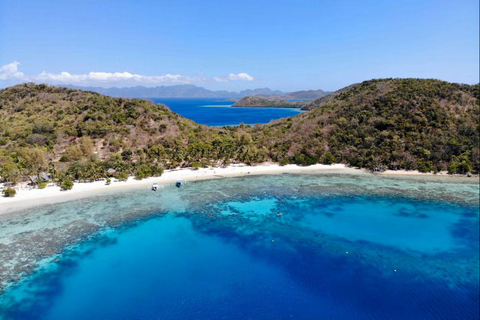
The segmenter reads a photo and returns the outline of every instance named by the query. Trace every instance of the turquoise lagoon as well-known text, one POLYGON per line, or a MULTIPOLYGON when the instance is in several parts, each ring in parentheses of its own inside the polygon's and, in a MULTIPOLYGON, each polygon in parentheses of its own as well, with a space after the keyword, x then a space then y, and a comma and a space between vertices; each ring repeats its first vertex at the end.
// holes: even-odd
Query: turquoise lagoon
POLYGON ((466 178, 436 177, 387 177, 361 173, 330 172, 319 174, 292 174, 244 177, 191 182, 179 189, 169 185, 156 194, 145 187, 110 191, 92 197, 38 207, 25 211, 0 215, 0 272, 3 289, 0 299, 0 318, 9 319, 380 319, 477 319, 479 308, 479 191, 477 181, 466 178))

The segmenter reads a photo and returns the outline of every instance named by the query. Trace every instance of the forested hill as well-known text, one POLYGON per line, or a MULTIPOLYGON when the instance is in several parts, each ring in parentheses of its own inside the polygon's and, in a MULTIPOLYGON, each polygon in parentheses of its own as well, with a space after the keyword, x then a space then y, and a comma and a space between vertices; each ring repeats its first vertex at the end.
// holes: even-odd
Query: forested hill
POLYGON ((264 139, 264 144, 272 152, 270 156, 275 159, 283 158, 285 154, 296 162, 307 163, 321 161, 339 161, 360 167, 399 168, 424 171, 433 171, 444 170, 450 167, 451 172, 478 171, 479 147, 479 85, 470 86, 427 79, 378 79, 353 85, 334 94, 314 101, 312 110, 289 119, 280 120, 255 130, 255 135, 269 137, 264 139))
POLYGON ((163 105, 144 100, 107 97, 94 92, 29 83, 15 86, 0 90, 0 175, 2 180, 17 181, 44 171, 49 171, 60 178, 87 179, 104 177, 108 168, 113 168, 121 173, 134 174, 139 178, 159 173, 162 169, 183 166, 217 165, 229 163, 230 159, 245 162, 259 162, 268 160, 268 152, 263 148, 254 146, 250 135, 245 131, 250 129, 242 127, 223 129, 200 125, 173 112, 163 105))
POLYGON ((315 100, 311 110, 294 117, 275 121, 267 125, 251 127, 215 128, 197 124, 169 110, 166 106, 139 99, 112 98, 92 92, 43 85, 25 84, 0 90, 0 175, 2 180, 17 181, 42 171, 49 171, 59 179, 90 179, 104 177, 107 169, 113 167, 119 172, 134 174, 140 178, 159 173, 161 168, 225 164, 235 161, 254 163, 271 160, 283 163, 307 164, 341 162, 355 166, 373 168, 377 167, 435 171, 447 169, 453 173, 478 172, 479 91, 477 86, 462 85, 433 80, 409 79, 382 79, 368 81, 348 87, 326 98, 315 100))
POLYGON ((289 101, 282 99, 271 99, 258 96, 247 96, 235 102, 231 107, 259 107, 266 108, 264 107, 287 108, 300 108, 307 103, 304 101, 289 101))

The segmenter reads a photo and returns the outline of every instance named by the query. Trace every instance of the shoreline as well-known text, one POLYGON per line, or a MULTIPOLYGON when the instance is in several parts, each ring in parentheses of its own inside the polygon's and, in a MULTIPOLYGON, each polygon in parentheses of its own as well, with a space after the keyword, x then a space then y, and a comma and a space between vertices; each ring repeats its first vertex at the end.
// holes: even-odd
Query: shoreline
MULTIPOLYGON (((27 187, 29 188, 16 188, 17 194, 13 197, 0 197, 0 215, 42 205, 58 203, 87 197, 98 194, 100 192, 123 188, 148 187, 157 182, 161 186, 166 184, 173 183, 180 179, 187 182, 191 181, 195 181, 252 175, 277 174, 289 173, 322 172, 334 170, 355 173, 363 173, 368 174, 368 172, 362 169, 347 167, 343 164, 338 164, 328 165, 318 164, 310 166, 287 165, 283 166, 271 163, 265 163, 255 166, 249 166, 241 164, 232 165, 221 168, 201 168, 197 170, 190 168, 167 170, 159 177, 152 177, 140 180, 137 180, 130 176, 127 182, 121 182, 113 178, 111 185, 106 185, 105 180, 90 182, 81 182, 74 183, 72 190, 66 191, 61 191, 59 186, 53 186, 42 189, 27 187)), ((387 170, 387 171, 374 174, 386 176, 438 176, 449 177, 445 172, 435 174, 431 173, 422 173, 415 171, 398 170, 398 171, 387 170)))

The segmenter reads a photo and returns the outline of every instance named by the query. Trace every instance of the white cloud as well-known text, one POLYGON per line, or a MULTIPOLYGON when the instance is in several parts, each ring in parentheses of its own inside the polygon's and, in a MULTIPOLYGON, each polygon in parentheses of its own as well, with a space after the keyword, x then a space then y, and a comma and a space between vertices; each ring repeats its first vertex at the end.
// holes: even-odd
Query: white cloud
POLYGON ((217 82, 221 82, 238 81, 251 81, 255 80, 254 77, 246 73, 241 73, 233 74, 235 73, 231 73, 227 76, 223 77, 214 77, 213 80, 217 82))
POLYGON ((103 72, 91 72, 87 74, 81 74, 73 75, 67 72, 63 72, 56 74, 48 73, 44 71, 37 76, 30 76, 31 81, 38 82, 44 82, 66 84, 114 84, 125 83, 148 84, 152 84, 172 82, 182 83, 205 82, 207 79, 203 77, 191 77, 187 76, 166 74, 161 76, 149 76, 134 74, 127 72, 117 72, 113 73, 103 72))
POLYGON ((228 82, 229 80, 225 77, 226 78, 214 77, 213 80, 217 82, 228 82))
POLYGON ((20 62, 13 62, 0 67, 0 81, 4 81, 9 84, 15 83, 26 82, 57 84, 70 84, 84 86, 105 86, 122 85, 126 86, 133 85, 142 85, 168 83, 182 83, 186 84, 213 81, 218 82, 241 81, 251 81, 255 79, 247 73, 231 73, 226 76, 220 77, 207 78, 203 75, 196 77, 174 74, 156 75, 150 76, 125 72, 91 72, 84 74, 72 74, 68 72, 52 73, 45 71, 39 74, 33 75, 27 75, 19 71, 20 62))
POLYGON ((255 78, 246 73, 239 73, 235 74, 231 73, 228 75, 228 79, 231 80, 236 80, 249 81, 253 81, 254 79, 255 78))
POLYGON ((18 67, 20 63, 15 61, 9 64, 3 65, 5 66, 0 67, 0 80, 24 80, 25 76, 22 72, 18 71, 18 67))

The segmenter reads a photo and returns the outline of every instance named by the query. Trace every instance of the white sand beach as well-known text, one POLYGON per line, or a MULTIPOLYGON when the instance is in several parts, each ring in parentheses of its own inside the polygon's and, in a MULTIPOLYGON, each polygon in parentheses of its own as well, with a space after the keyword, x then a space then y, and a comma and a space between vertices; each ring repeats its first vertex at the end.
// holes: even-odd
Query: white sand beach
MULTIPOLYGON (((320 164, 309 166, 287 165, 283 166, 273 163, 266 163, 254 166, 250 166, 243 164, 236 164, 225 167, 203 168, 196 170, 189 168, 182 169, 166 170, 161 177, 152 177, 141 180, 137 180, 133 177, 129 177, 128 181, 118 181, 114 178, 109 186, 104 180, 88 182, 75 183, 71 191, 61 191, 59 186, 55 185, 49 186, 43 189, 33 188, 25 184, 18 184, 15 188, 17 192, 15 197, 0 197, 0 214, 6 213, 40 205, 69 201, 75 199, 87 197, 97 194, 102 191, 123 188, 144 186, 148 190, 153 183, 158 183, 160 187, 167 184, 176 182, 179 178, 186 182, 207 179, 253 175, 274 174, 304 172, 320 172, 328 170, 334 170, 355 173, 364 172, 363 170, 347 167, 343 164, 324 165, 320 164)), ((384 175, 401 175, 406 176, 433 175, 433 173, 422 173, 415 171, 398 170, 398 171, 389 170, 377 174, 384 175)), ((446 176, 446 172, 442 172, 435 175, 446 176)))
POLYGON ((89 196, 104 190, 141 186, 148 188, 154 183, 162 185, 173 183, 180 179, 187 182, 206 179, 264 174, 275 174, 301 172, 311 172, 329 170, 349 170, 353 172, 358 171, 357 169, 349 168, 342 164, 326 165, 319 164, 306 167, 302 166, 292 165, 281 166, 277 164, 268 163, 255 166, 249 166, 241 164, 232 165, 221 168, 201 168, 197 170, 189 168, 184 169, 166 170, 161 177, 152 177, 141 180, 137 180, 133 177, 123 182, 112 179, 111 185, 106 185, 105 180, 81 183, 75 183, 72 189, 68 191, 61 191, 59 186, 51 186, 41 189, 29 187, 25 184, 18 184, 15 188, 17 192, 15 197, 0 197, 0 214, 44 204, 62 202, 89 196))

